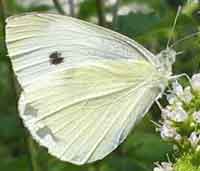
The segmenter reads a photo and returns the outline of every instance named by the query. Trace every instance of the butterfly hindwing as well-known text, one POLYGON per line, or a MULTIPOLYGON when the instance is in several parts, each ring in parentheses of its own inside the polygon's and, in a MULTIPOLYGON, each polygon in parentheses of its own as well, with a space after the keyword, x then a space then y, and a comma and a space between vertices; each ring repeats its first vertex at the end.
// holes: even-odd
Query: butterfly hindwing
POLYGON ((98 63, 74 69, 58 72, 50 75, 44 79, 39 80, 37 85, 29 85, 20 100, 20 112, 25 124, 35 138, 44 146, 48 148, 50 153, 63 160, 78 164, 86 163, 101 159, 115 149, 125 138, 137 120, 141 119, 144 114, 159 94, 160 90, 152 85, 152 79, 153 75, 149 75, 148 79, 145 78, 144 73, 155 72, 154 68, 146 62, 142 61, 136 64, 122 60, 112 62, 98 63), (140 68, 141 73, 135 72, 140 68), (119 66, 122 70, 117 70, 119 66))

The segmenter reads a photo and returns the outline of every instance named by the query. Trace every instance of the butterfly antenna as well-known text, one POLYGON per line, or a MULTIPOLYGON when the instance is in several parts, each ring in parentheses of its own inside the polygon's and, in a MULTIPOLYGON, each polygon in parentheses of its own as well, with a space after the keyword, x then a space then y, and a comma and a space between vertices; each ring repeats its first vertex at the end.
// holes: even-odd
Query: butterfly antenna
POLYGON ((177 10, 176 16, 174 20, 174 21, 170 35, 167 43, 167 48, 169 48, 169 45, 172 39, 174 31, 175 31, 175 27, 179 16, 182 8, 180 5, 177 10))
MULTIPOLYGON (((184 51, 178 51, 180 52, 176 52, 176 56, 180 55, 184 53, 184 51)), ((172 47, 171 45, 170 48, 172 47)))
POLYGON ((180 43, 184 41, 192 38, 196 36, 200 35, 200 31, 197 32, 193 33, 192 33, 188 35, 187 35, 184 37, 180 39, 173 43, 170 47, 173 47, 180 43))

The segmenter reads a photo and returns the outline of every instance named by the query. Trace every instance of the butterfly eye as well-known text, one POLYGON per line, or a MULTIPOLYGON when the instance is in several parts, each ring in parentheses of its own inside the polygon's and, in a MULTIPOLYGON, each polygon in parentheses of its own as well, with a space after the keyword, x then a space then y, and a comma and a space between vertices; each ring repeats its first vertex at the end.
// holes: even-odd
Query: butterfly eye
POLYGON ((63 62, 64 58, 60 55, 62 54, 60 53, 56 51, 56 52, 51 53, 49 57, 49 60, 50 64, 57 65, 63 62))

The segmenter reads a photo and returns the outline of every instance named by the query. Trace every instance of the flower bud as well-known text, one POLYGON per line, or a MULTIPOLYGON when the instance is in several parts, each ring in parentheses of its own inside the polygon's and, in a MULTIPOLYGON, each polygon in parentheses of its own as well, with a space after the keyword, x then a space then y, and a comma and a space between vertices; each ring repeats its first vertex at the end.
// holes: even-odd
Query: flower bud
POLYGON ((198 144, 200 140, 200 137, 198 133, 196 132, 192 132, 189 138, 190 144, 191 142, 192 147, 196 147, 198 144))
POLYGON ((172 116, 173 114, 172 120, 176 122, 185 122, 183 121, 187 120, 188 116, 188 113, 180 106, 179 106, 175 108, 175 111, 174 109, 172 116))
POLYGON ((167 100, 170 105, 174 104, 177 99, 177 96, 173 94, 168 94, 167 96, 167 100))
POLYGON ((200 91, 200 73, 199 74, 195 74, 192 76, 191 85, 192 83, 192 87, 195 91, 196 90, 200 91))
POLYGON ((165 107, 167 108, 163 108, 161 111, 161 114, 162 118, 166 120, 167 119, 171 119, 172 116, 173 118, 171 110, 169 109, 171 108, 165 107))
POLYGON ((194 112, 193 115, 194 121, 197 121, 195 122, 200 123, 200 111, 196 112, 194 112))
POLYGON ((179 95, 183 94, 183 89, 182 85, 177 82, 179 81, 176 81, 172 83, 172 88, 174 93, 178 96, 181 96, 179 95))
POLYGON ((184 90, 183 94, 180 96, 181 100, 185 102, 186 103, 190 103, 191 99, 192 101, 193 96, 191 92, 191 88, 190 87, 186 87, 184 90))
POLYGON ((177 133, 175 137, 174 138, 176 142, 180 142, 182 139, 181 135, 177 133))
POLYGON ((164 140, 173 139, 177 134, 176 129, 172 127, 168 124, 164 123, 162 127, 160 128, 160 132, 161 136, 164 140))
POLYGON ((173 171, 173 168, 172 163, 164 162, 163 161, 160 165, 158 164, 157 163, 157 167, 155 167, 153 171, 173 171))

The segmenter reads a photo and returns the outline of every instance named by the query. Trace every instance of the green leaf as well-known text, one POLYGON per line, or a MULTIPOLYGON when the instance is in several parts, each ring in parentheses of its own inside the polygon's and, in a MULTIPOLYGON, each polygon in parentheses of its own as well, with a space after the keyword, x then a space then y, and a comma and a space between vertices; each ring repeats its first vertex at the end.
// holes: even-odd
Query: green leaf
POLYGON ((14 140, 21 137, 22 136, 24 136, 24 132, 22 128, 21 129, 21 124, 20 124, 18 116, 14 115, 8 115, 6 116, 1 116, 0 123, 0 138, 7 141, 10 140, 14 140))
POLYGON ((166 160, 166 154, 172 152, 172 146, 167 144, 166 142, 163 142, 159 136, 151 133, 141 132, 140 133, 139 131, 135 133, 130 135, 127 139, 125 143, 125 144, 122 145, 122 149, 125 154, 136 161, 137 161, 147 166, 148 167, 152 167, 152 164, 157 161, 162 160, 166 160))
POLYGON ((94 0, 86 0, 81 3, 80 4, 79 17, 82 19, 87 19, 91 16, 95 14, 96 14, 96 1, 94 0))
POLYGON ((148 32, 159 23, 160 19, 160 17, 153 13, 149 14, 135 13, 129 13, 128 15, 120 16, 118 17, 118 21, 116 25, 116 31, 120 32, 121 33, 125 34, 130 37, 135 37, 144 33, 148 31, 148 32))

